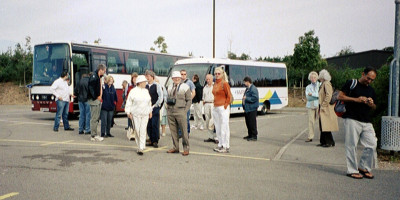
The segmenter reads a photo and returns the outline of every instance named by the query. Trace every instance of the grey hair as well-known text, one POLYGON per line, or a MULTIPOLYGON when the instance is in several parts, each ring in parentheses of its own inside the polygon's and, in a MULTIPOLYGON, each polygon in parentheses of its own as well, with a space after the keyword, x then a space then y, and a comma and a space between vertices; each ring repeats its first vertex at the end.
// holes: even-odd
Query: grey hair
POLYGON ((325 69, 324 69, 320 71, 319 74, 319 79, 323 79, 325 81, 331 81, 331 76, 327 70, 325 69))
POLYGON ((145 73, 145 75, 149 75, 153 77, 154 79, 155 77, 155 73, 154 72, 150 70, 146 70, 145 73))
POLYGON ((311 80, 311 77, 314 76, 317 78, 318 78, 318 73, 314 71, 311 71, 308 76, 308 80, 312 81, 311 80))

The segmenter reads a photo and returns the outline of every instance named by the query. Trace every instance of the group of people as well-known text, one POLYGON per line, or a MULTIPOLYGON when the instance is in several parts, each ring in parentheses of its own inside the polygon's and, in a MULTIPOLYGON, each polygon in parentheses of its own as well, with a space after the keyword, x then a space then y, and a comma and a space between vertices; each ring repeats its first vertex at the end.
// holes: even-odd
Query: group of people
MULTIPOLYGON (((347 169, 347 176, 357 179, 367 178, 371 179, 375 177, 370 171, 377 166, 377 155, 376 150, 377 144, 377 140, 371 120, 370 111, 376 109, 376 96, 374 90, 370 85, 377 75, 377 71, 367 66, 362 73, 361 78, 347 81, 339 91, 337 99, 346 103, 346 112, 342 115, 345 132, 345 146, 347 169), (359 164, 357 160, 357 146, 359 142, 364 146, 364 149, 359 164)), ((308 120, 309 133, 306 142, 312 142, 314 135, 314 128, 316 120, 319 118, 320 137, 320 143, 316 146, 329 147, 335 147, 335 142, 331 132, 339 131, 337 116, 334 109, 335 105, 330 103, 334 92, 331 83, 331 77, 328 71, 324 69, 318 73, 313 71, 309 73, 308 79, 312 82, 306 88, 305 94, 307 98, 308 120)))
MULTIPOLYGON (((160 137, 160 116, 161 118, 162 135, 165 136, 165 125, 169 123, 173 146, 167 153, 179 153, 179 139, 182 138, 183 150, 182 156, 189 156, 190 110, 192 103, 194 108, 194 122, 193 129, 207 130, 208 138, 203 142, 213 142, 218 145, 212 150, 221 153, 228 153, 230 148, 230 131, 229 127, 230 105, 233 99, 227 75, 221 66, 214 70, 214 77, 211 73, 206 75, 206 83, 204 87, 199 83, 199 76, 195 74, 190 81, 187 77, 187 70, 173 71, 171 78, 173 83, 168 89, 159 84, 153 71, 147 70, 144 75, 132 74, 130 83, 124 81, 122 85, 123 89, 123 101, 122 105, 128 117, 128 129, 132 130, 132 135, 127 137, 135 140, 138 147, 137 154, 142 155, 146 146, 157 148, 160 137), (205 121, 202 113, 204 106, 205 121)), ((91 134, 91 141, 103 141, 105 137, 113 137, 110 131, 113 124, 114 111, 118 100, 115 89, 113 76, 109 75, 104 77, 104 84, 101 80, 106 72, 105 64, 100 64, 93 73, 83 75, 75 89, 73 98, 78 97, 80 114, 79 123, 79 134, 91 134), (101 119, 101 134, 97 134, 97 127, 101 119)), ((245 77, 244 81, 246 88, 241 102, 245 112, 245 119, 249 134, 243 138, 249 141, 256 141, 258 135, 256 122, 257 110, 259 103, 258 91, 249 77, 245 77)), ((70 94, 68 83, 69 75, 64 71, 60 78, 52 84, 51 89, 57 100, 57 110, 53 130, 58 131, 61 115, 63 120, 65 130, 75 130, 68 125, 69 98, 70 94)))

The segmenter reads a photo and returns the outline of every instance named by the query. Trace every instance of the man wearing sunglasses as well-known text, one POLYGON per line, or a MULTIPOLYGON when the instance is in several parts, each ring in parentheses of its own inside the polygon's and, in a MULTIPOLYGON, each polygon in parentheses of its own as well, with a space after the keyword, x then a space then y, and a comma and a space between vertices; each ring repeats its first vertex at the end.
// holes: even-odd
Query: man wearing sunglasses
MULTIPOLYGON (((182 78, 182 82, 187 84, 189 86, 191 93, 191 98, 193 99, 196 94, 195 89, 196 88, 194 84, 191 80, 187 78, 187 71, 183 69, 180 72, 182 78)), ((187 113, 187 125, 188 135, 190 132, 190 108, 187 113)), ((182 133, 179 129, 179 137, 182 137, 182 133)))

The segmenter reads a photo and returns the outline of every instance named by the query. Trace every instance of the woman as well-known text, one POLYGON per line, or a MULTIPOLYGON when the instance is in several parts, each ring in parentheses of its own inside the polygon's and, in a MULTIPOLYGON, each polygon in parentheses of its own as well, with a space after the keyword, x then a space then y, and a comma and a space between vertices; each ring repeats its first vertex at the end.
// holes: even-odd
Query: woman
MULTIPOLYGON (((134 71, 131 75, 131 81, 128 85, 128 87, 127 94, 125 95, 129 96, 130 91, 134 88, 135 88, 137 83, 136 84, 136 80, 138 76, 139 75, 135 72, 134 71)), ((132 124, 130 119, 128 119, 128 127, 124 129, 128 130, 130 126, 131 127, 134 129, 133 125, 132 124)), ((128 138, 130 139, 130 140, 135 138, 133 136, 128 138)))
POLYGON ((319 96, 319 91, 320 83, 316 80, 318 80, 318 73, 314 71, 313 71, 309 73, 308 78, 311 82, 306 88, 305 95, 306 93, 307 102, 306 106, 308 109, 308 130, 309 128, 308 139, 304 142, 312 142, 312 141, 314 137, 314 132, 315 122, 317 118, 318 114, 318 110, 319 102, 318 100, 319 96))
POLYGON ((114 113, 115 106, 117 102, 117 96, 116 91, 113 85, 114 81, 113 77, 109 75, 109 76, 105 77, 105 84, 103 90, 102 98, 101 117, 101 137, 113 137, 115 136, 111 135, 110 130, 112 124, 112 120, 114 113))
POLYGON ((145 148, 146 136, 146 132, 148 121, 152 116, 152 112, 151 99, 149 92, 146 88, 147 80, 144 75, 139 75, 136 80, 137 87, 133 88, 129 94, 126 103, 125 107, 125 111, 127 114, 129 119, 133 120, 135 128, 135 133, 136 143, 138 147, 137 154, 139 155, 143 155, 143 151, 145 148))
POLYGON ((192 103, 194 110, 194 115, 193 113, 194 119, 194 126, 193 124, 194 129, 198 129, 203 130, 204 128, 204 121, 202 111, 203 110, 201 100, 202 102, 202 97, 203 85, 202 87, 199 81, 199 77, 196 73, 192 78, 192 80, 195 86, 195 95, 193 99, 192 98, 192 103))
POLYGON ((215 69, 214 73, 216 80, 212 92, 214 96, 214 103, 213 116, 216 133, 219 142, 217 147, 213 150, 220 153, 228 153, 230 147, 229 143, 230 137, 229 121, 230 109, 230 104, 231 96, 230 87, 228 83, 228 78, 225 72, 221 66, 215 69))
POLYGON ((319 119, 321 135, 320 138, 320 143, 318 146, 326 147, 330 147, 335 146, 335 143, 331 131, 339 131, 337 117, 334 111, 334 105, 330 105, 329 103, 331 99, 333 92, 332 86, 330 82, 331 78, 330 73, 324 69, 319 72, 319 79, 322 83, 320 87, 319 94, 319 99, 320 103, 319 107, 319 111, 320 121, 319 119))

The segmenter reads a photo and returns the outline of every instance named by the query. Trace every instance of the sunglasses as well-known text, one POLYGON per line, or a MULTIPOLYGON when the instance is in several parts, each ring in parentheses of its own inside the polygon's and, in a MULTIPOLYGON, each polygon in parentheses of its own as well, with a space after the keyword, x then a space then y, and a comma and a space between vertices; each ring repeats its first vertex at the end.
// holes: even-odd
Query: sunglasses
POLYGON ((181 74, 182 76, 187 74, 181 74))

